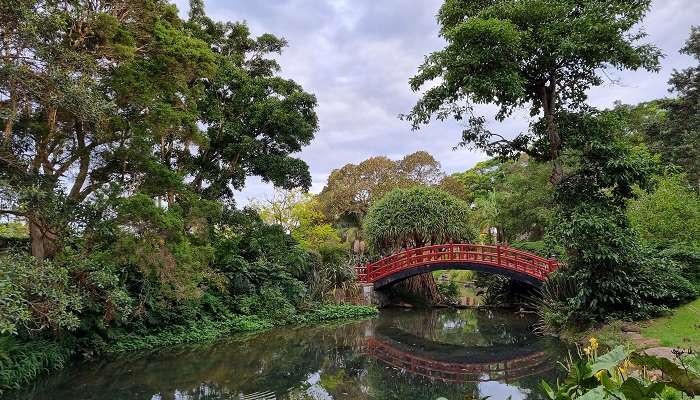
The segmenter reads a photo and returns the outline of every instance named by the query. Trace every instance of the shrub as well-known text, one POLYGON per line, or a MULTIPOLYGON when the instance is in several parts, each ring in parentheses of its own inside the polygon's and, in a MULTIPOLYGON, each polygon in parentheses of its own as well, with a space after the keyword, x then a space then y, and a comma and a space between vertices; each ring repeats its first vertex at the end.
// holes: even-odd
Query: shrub
POLYGON ((459 298, 459 287, 456 281, 450 280, 446 282, 437 282, 438 291, 445 299, 451 302, 458 302, 459 298))
POLYGON ((240 312, 245 315, 255 315, 267 320, 276 322, 274 324, 283 324, 288 322, 296 313, 296 309, 294 306, 279 288, 265 287, 258 294, 246 296, 239 298, 237 302, 237 307, 240 312))
POLYGON ((700 246, 680 245, 676 245, 659 251, 659 256, 677 263, 681 275, 695 286, 699 293, 700 291, 700 246))
POLYGON ((83 307, 83 301, 79 291, 70 278, 68 269, 48 261, 37 262, 33 257, 19 254, 10 254, 0 257, 0 334, 35 333, 49 329, 55 332, 75 330, 80 324, 79 313, 83 307))
POLYGON ((657 179, 655 190, 648 192, 639 191, 639 198, 630 201, 627 213, 634 228, 645 241, 656 246, 667 247, 676 244, 693 244, 700 245, 700 195, 688 186, 686 179, 683 175, 667 175, 657 179))
POLYGON ((338 320, 350 320, 376 316, 378 313, 378 309, 373 306, 365 306, 355 305, 342 304, 338 305, 324 305, 310 312, 296 315, 294 319, 295 322, 304 324, 324 322, 338 320))

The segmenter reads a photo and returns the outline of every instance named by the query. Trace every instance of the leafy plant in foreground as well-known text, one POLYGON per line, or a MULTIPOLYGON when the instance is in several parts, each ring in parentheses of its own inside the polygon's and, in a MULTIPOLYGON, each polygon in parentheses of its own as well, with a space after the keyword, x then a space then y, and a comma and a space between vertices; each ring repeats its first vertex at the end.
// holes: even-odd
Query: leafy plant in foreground
POLYGON ((607 399, 630 400, 671 399, 688 400, 700 398, 700 371, 684 363, 679 365, 667 359, 634 353, 620 345, 602 355, 598 355, 599 345, 595 338, 590 338, 590 344, 575 358, 570 356, 565 365, 567 375, 563 382, 558 382, 553 386, 544 381, 540 382, 542 390, 548 400, 603 400, 607 399), (656 380, 650 378, 649 370, 661 370, 664 378, 656 380))

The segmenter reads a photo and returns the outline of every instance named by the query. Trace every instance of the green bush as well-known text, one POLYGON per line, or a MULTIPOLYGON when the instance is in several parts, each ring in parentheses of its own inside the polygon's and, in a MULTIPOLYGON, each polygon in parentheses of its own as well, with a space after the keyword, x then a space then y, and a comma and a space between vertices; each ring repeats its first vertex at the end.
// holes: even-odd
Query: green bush
POLYGON ((71 279, 68 269, 48 261, 38 262, 32 257, 20 254, 11 253, 0 257, 0 334, 36 333, 46 330, 57 332, 76 330, 80 323, 79 314, 83 307, 83 299, 76 285, 71 279))
POLYGON ((656 186, 654 190, 649 192, 639 191, 639 197, 629 202, 627 213, 634 228, 640 235, 643 240, 657 247, 668 247, 675 244, 700 245, 700 195, 687 184, 686 178, 682 175, 667 175, 656 179, 656 186))
POLYGON ((664 249, 659 252, 659 256, 676 263, 682 276, 694 285, 700 294, 700 246, 680 245, 676 245, 671 247, 664 249))
POLYGON ((271 321, 277 321, 280 325, 288 322, 296 313, 296 308, 283 293, 279 288, 265 287, 257 294, 239 297, 236 305, 239 312, 245 315, 255 315, 263 319, 271 321))
POLYGON ((378 313, 378 309, 373 306, 362 306, 356 305, 342 304, 340 305, 324 305, 319 307, 313 311, 296 315, 294 319, 295 323, 305 324, 325 322, 339 320, 350 320, 376 316, 378 313))
POLYGON ((160 347, 191 343, 197 343, 211 341, 232 333, 257 331, 271 328, 273 323, 255 316, 240 316, 218 321, 203 320, 194 322, 186 326, 174 326, 156 333, 143 335, 129 334, 117 338, 113 343, 106 345, 98 351, 108 353, 118 353, 153 349, 160 347))
POLYGON ((349 320, 375 316, 379 312, 375 307, 346 305, 324 305, 313 310, 302 314, 293 313, 280 319, 279 313, 271 314, 268 320, 257 315, 235 316, 219 321, 203 320, 192 323, 186 326, 177 326, 155 333, 141 335, 137 334, 128 334, 120 337, 112 343, 103 347, 100 351, 108 353, 119 353, 133 351, 146 350, 173 345, 211 341, 233 333, 252 332, 268 329, 285 323, 306 324, 318 323, 339 320, 349 320))
POLYGON ((437 284, 438 292, 446 299, 451 302, 457 302, 459 299, 459 285, 454 281, 450 280, 446 282, 439 281, 437 284))

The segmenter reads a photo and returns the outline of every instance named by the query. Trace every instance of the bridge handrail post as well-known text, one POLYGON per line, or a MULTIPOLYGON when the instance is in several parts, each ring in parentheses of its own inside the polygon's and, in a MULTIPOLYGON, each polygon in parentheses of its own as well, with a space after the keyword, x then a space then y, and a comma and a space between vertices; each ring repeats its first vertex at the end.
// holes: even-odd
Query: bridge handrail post
POLYGON ((500 267, 501 265, 501 248, 500 244, 497 244, 496 248, 497 252, 497 263, 500 267))

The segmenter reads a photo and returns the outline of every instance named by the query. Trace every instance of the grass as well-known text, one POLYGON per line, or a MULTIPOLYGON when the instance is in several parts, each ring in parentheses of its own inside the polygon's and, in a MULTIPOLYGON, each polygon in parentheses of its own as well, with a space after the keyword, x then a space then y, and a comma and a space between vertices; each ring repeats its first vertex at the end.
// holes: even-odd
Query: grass
POLYGON ((659 340, 658 346, 682 348, 692 348, 695 352, 700 351, 700 298, 692 302, 673 310, 670 315, 650 320, 633 323, 621 321, 613 321, 581 331, 567 331, 562 333, 561 337, 569 342, 584 343, 591 337, 595 337, 604 345, 610 349, 618 345, 626 345, 638 350, 644 347, 626 337, 622 329, 624 325, 638 325, 641 329, 641 334, 644 338, 659 340))
POLYGON ((642 335, 649 338, 654 338, 659 340, 663 346, 670 347, 692 348, 700 351, 700 298, 695 301, 680 307, 674 310, 672 315, 652 320, 651 322, 642 329, 642 335))

